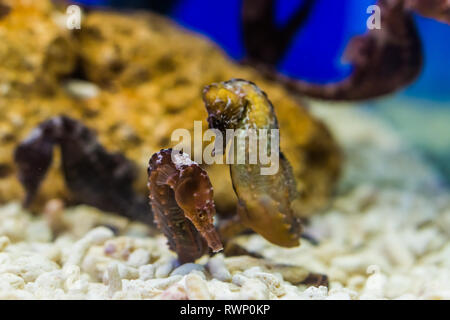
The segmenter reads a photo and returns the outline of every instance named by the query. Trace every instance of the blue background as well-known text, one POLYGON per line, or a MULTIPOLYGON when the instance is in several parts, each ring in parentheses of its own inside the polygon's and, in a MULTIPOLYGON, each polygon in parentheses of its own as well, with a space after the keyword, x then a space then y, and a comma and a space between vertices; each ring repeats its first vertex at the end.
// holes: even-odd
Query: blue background
MULTIPOLYGON (((314 82, 322 83, 342 79, 351 72, 350 66, 342 63, 341 57, 347 43, 352 36, 364 33, 366 29, 366 21, 369 16, 366 12, 368 6, 376 2, 372 0, 318 0, 308 21, 296 36, 289 51, 278 67, 280 71, 291 76, 314 82)), ((211 0, 179 0, 169 9, 166 5, 163 9, 179 23, 185 27, 204 34, 216 42, 233 58, 238 59, 244 57, 244 49, 242 43, 240 17, 242 0, 215 1, 211 0)), ((424 68, 418 80, 400 93, 401 96, 423 98, 439 101, 450 102, 450 26, 419 16, 414 16, 422 39, 424 50, 424 68)), ((142 0, 80 0, 75 2, 93 5, 105 5, 133 7, 138 7, 148 5, 148 1, 142 0)), ((278 0, 276 11, 277 21, 282 24, 303 0, 278 0)), ((156 1, 159 5, 165 1, 160 2, 156 1)))

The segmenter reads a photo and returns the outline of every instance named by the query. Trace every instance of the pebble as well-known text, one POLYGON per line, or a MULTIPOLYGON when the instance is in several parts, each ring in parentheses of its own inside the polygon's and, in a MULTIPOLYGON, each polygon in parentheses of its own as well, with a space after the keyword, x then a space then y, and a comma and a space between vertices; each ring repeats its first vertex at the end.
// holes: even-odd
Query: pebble
POLYGON ((216 255, 209 260, 207 264, 207 268, 213 278, 226 282, 231 281, 231 275, 224 262, 224 260, 223 255, 216 255))
POLYGON ((192 272, 193 271, 197 271, 202 272, 205 270, 204 266, 198 264, 192 263, 186 263, 182 265, 173 270, 171 273, 172 277, 174 275, 186 275, 192 272))
POLYGON ((82 259, 85 254, 90 246, 94 244, 100 244, 113 237, 114 236, 113 232, 109 229, 105 227, 99 227, 90 231, 82 238, 76 242, 72 247, 70 251, 71 252, 66 262, 66 265, 80 265, 82 259))
POLYGON ((106 272, 105 283, 108 287, 108 291, 111 298, 114 294, 122 289, 122 281, 119 272, 118 264, 116 263, 111 263, 108 267, 106 272))
POLYGON ((10 241, 8 237, 6 236, 0 236, 0 251, 3 251, 10 243, 10 241))
POLYGON ((155 276, 155 266, 152 264, 148 264, 150 265, 146 265, 139 267, 139 279, 146 281, 145 280, 153 279, 155 276))
POLYGON ((177 283, 173 285, 172 285, 162 292, 160 296, 157 298, 164 300, 187 300, 188 298, 184 286, 181 284, 177 283))
POLYGON ((162 290, 165 289, 171 285, 178 282, 182 279, 182 276, 178 275, 174 275, 167 278, 155 279, 147 280, 146 283, 150 286, 156 289, 162 290))
POLYGON ((175 260, 172 260, 165 262, 156 267, 155 276, 157 278, 163 278, 168 276, 173 269, 176 261, 175 260))
POLYGON ((128 258, 128 264, 133 267, 138 267, 142 266, 146 264, 150 261, 150 254, 151 253, 146 250, 140 248, 131 253, 128 258))
POLYGON ((210 300, 211 298, 206 282, 206 281, 196 274, 188 274, 185 279, 186 294, 187 294, 189 300, 210 300))

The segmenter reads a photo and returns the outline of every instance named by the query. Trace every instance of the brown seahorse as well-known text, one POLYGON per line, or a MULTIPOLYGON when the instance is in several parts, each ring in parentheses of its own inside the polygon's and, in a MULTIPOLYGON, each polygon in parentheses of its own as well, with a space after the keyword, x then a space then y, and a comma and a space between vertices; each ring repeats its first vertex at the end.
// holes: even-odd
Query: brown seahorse
POLYGON ((171 249, 177 253, 180 263, 192 262, 206 253, 208 245, 215 252, 222 250, 222 244, 213 222, 215 211, 215 207, 213 199, 213 188, 205 171, 196 163, 190 160, 189 155, 170 149, 163 149, 152 156, 149 162, 148 175, 149 175, 148 186, 150 193, 150 201, 153 211, 155 222, 165 235, 171 249))
MULTIPOLYGON (((300 215, 296 207, 299 201, 294 176, 288 160, 279 151, 279 170, 273 175, 262 175, 260 171, 261 167, 260 160, 255 164, 251 164, 247 161, 243 164, 231 164, 230 169, 233 186, 239 200, 238 207, 238 214, 242 224, 258 233, 271 242, 280 246, 291 247, 299 245, 299 239, 301 232, 301 226, 300 215)), ((215 84, 205 87, 202 95, 209 115, 208 119, 209 127, 220 130, 225 135, 227 129, 242 129, 244 133, 252 129, 278 129, 278 125, 272 104, 265 93, 254 84, 248 81, 239 79, 232 80, 215 84)), ((251 150, 250 143, 245 143, 245 159, 248 159, 255 150, 251 150)), ((271 139, 266 139, 266 150, 270 150, 271 139)), ((265 138, 258 134, 258 141, 265 138)))

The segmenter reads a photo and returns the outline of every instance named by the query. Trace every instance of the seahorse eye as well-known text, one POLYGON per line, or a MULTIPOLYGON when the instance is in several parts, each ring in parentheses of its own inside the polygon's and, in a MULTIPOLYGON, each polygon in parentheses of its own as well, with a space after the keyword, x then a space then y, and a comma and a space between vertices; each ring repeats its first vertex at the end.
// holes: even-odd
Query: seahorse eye
POLYGON ((198 214, 198 218, 201 220, 203 220, 207 217, 205 212, 204 211, 205 210, 200 211, 198 214))

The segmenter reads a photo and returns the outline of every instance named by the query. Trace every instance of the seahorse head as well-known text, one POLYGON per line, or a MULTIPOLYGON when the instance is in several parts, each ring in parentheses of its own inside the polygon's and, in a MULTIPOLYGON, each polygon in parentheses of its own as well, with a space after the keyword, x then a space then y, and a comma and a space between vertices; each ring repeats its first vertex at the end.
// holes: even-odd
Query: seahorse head
POLYGON ((219 129, 223 134, 228 129, 234 129, 245 122, 255 128, 277 127, 276 119, 273 113, 273 107, 266 94, 252 82, 240 79, 232 79, 225 82, 215 83, 205 87, 203 91, 203 98, 208 114, 208 121, 209 127, 219 129))
POLYGON ((194 225, 196 229, 200 232, 207 242, 209 247, 215 252, 223 249, 222 244, 218 234, 214 226, 214 216, 216 212, 213 197, 213 188, 205 171, 196 164, 182 166, 180 169, 179 180, 174 190, 177 203, 184 212, 186 218, 190 220, 194 225))
POLYGON ((235 80, 234 82, 230 81, 218 83, 215 83, 205 87, 203 91, 203 98, 208 114, 208 121, 209 127, 218 129, 225 133, 225 129, 235 128, 240 122, 244 115, 246 103, 245 94, 242 87, 243 83, 248 84, 248 82, 243 80, 235 80))

